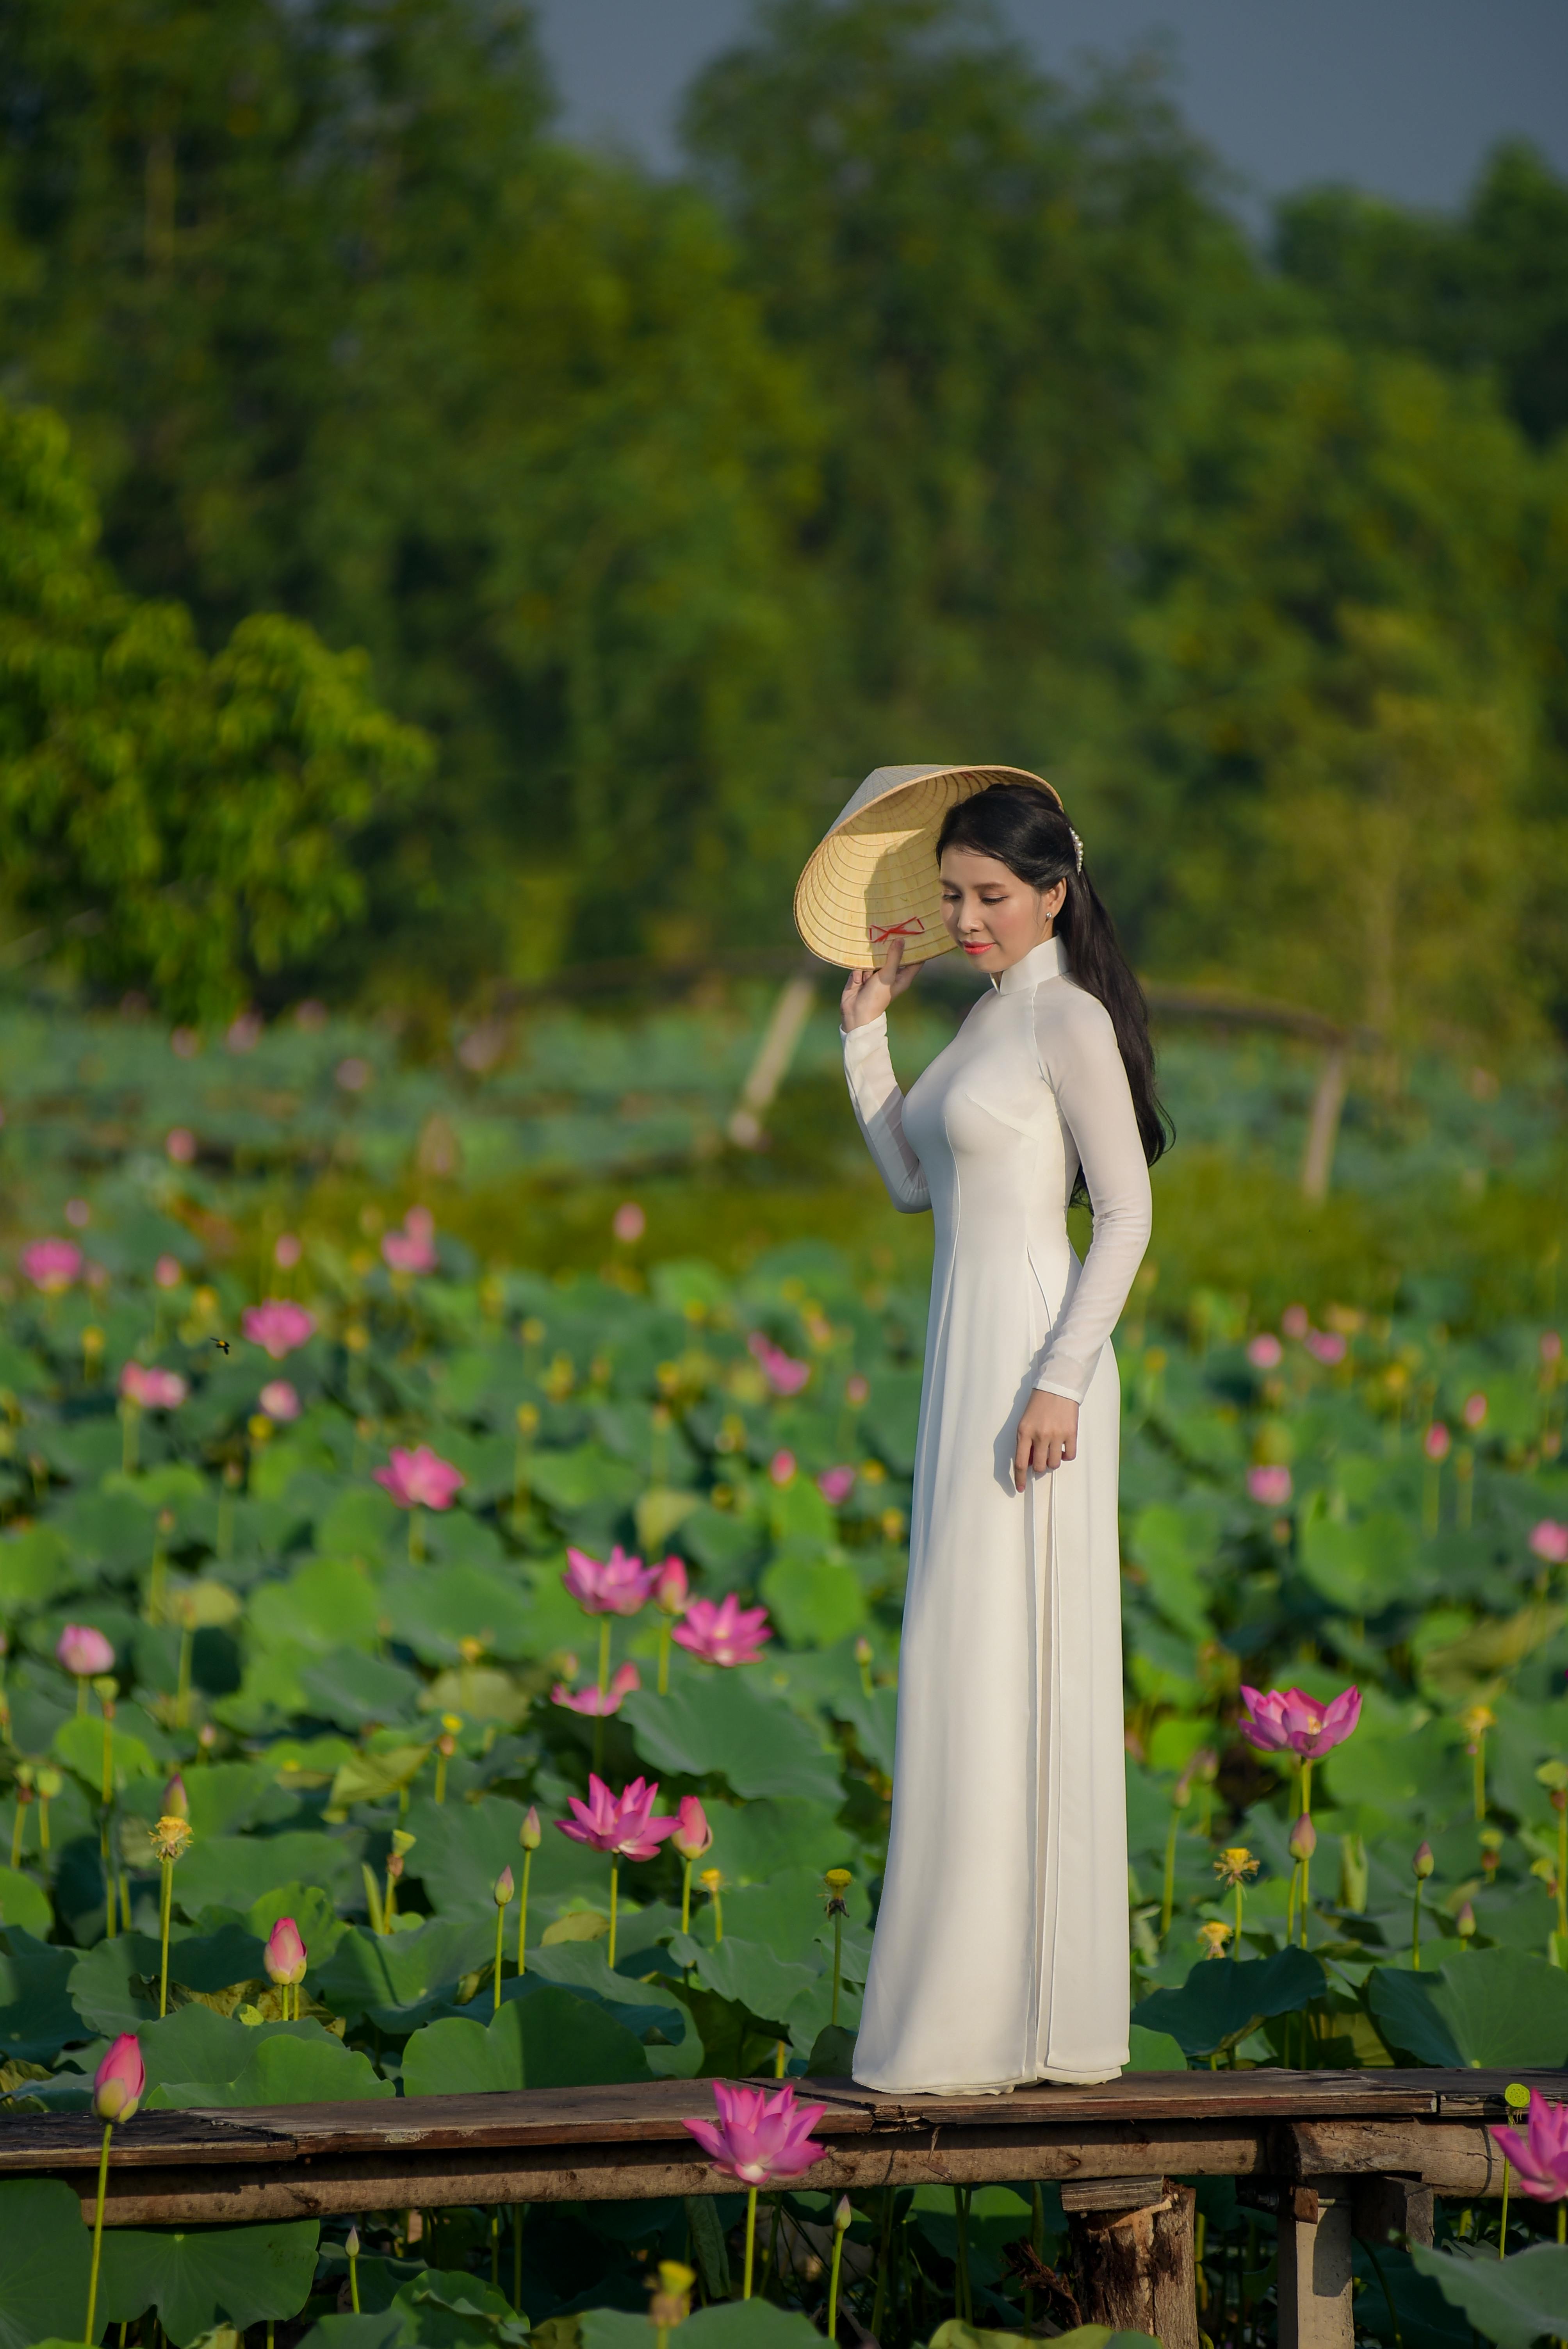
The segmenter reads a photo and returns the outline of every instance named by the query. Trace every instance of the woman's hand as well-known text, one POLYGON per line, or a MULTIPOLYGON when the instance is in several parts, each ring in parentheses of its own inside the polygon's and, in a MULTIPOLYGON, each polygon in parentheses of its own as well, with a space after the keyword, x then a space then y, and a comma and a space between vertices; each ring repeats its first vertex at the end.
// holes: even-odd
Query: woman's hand
POLYGON ((1025 1489, 1028 1472, 1047 1473, 1076 1457, 1079 1405, 1071 1400, 1043 1390, 1037 1390, 1021 1415, 1016 1437, 1014 1472, 1016 1489, 1021 1494, 1025 1489))
POLYGON ((848 1031, 875 1020, 885 1013, 891 1002, 908 988, 917 975, 919 965, 913 965, 906 970, 902 968, 903 941, 895 937, 891 943, 887 958, 882 968, 858 968, 851 971, 842 993, 841 1003, 842 1028, 848 1031))

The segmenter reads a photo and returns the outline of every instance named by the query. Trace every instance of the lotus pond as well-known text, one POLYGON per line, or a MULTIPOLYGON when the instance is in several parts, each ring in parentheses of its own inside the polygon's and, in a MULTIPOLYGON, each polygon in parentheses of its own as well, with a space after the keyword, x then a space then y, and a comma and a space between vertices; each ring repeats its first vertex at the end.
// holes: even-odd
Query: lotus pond
MULTIPOLYGON (((5 1137, 28 1208, 0 1299, 0 1609, 6 1635, 0 1847, 0 2081, 10 2112, 88 2110, 95 2070, 119 2035, 136 2034, 151 2110, 680 2077, 709 2113, 712 2079, 847 2069, 885 1838, 924 1299, 917 1276, 813 1238, 760 1249, 741 1270, 654 1254, 634 1200, 600 1231, 597 1272, 507 1268, 456 1237, 432 1158, 460 1093, 413 1077, 405 1117, 382 1120, 356 1236, 291 1228, 264 1175, 266 1105, 230 1101, 224 1135, 166 1038, 147 1133, 35 1093, 5 1137), (613 1792, 656 1779, 659 1816, 696 1803, 712 1845, 618 1862, 603 1853, 562 1833, 595 1775, 613 1792), (304 1943, 303 1982, 271 1979, 267 1946, 284 1918, 304 1943)), ((1566 1374, 1549 1316, 1440 1322, 1434 1291, 1411 1282, 1377 1311, 1312 1295, 1266 1318, 1212 1288, 1155 1312, 1145 1283, 1122 1326, 1127 1729, 1136 2065, 1568 2065, 1568 1472, 1560 1460, 1566 1374), (1298 1756, 1248 1741, 1243 1688, 1360 1694, 1357 1726, 1312 1766, 1308 1833, 1298 1756)), ((361 2215, 350 2305, 346 2226, 107 2232, 96 2331, 187 2345, 224 2328, 351 2349, 500 2341, 618 2349, 644 2340, 659 2262, 689 2264, 704 2331, 822 2331, 833 2217, 806 2172, 763 2220, 758 2301, 736 2304, 743 2200, 361 2215)), ((1026 2282, 1068 2253, 1056 2196, 1024 2186, 865 2196, 850 2215, 841 2304, 882 2341, 925 2343, 958 2315, 995 2333, 1071 2323, 1070 2303, 1026 2282)), ((1446 2210, 1438 2254, 1381 2253, 1357 2302, 1362 2338, 1411 2349, 1532 2336, 1494 2312, 1496 2208, 1446 2210)), ((64 2187, 0 2184, 0 2349, 81 2333, 89 2238, 64 2187)), ((1204 2325, 1215 2343, 1273 2339, 1271 2221, 1202 2185, 1204 2325)), ((326 1073, 317 1162, 358 1113, 355 1039, 308 1030, 326 1073)), ((1515 2198, 1510 2251, 1555 2238, 1553 2209, 1515 2198)))

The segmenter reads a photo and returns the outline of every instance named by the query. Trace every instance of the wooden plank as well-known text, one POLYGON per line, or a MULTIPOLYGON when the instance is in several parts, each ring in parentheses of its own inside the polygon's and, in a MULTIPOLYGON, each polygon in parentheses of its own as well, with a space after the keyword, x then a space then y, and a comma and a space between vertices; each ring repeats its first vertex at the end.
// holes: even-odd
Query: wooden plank
POLYGON ((1274 2133, 1274 2160, 1278 2175, 1313 2179, 1321 2175, 1407 2174, 1443 2194, 1473 2199, 1501 2194, 1504 2162, 1487 2128, 1478 2122, 1419 2122, 1391 2126, 1337 2119, 1295 2123, 1274 2133))

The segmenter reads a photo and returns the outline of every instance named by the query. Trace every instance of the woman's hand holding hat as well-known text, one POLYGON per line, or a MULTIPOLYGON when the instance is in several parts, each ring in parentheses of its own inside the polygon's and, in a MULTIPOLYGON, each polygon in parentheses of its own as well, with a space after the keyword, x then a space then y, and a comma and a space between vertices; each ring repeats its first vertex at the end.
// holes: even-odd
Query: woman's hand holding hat
POLYGON ((884 1015, 891 1002, 908 989, 918 974, 918 964, 903 968, 903 941, 896 936, 891 940, 885 963, 879 968, 855 968, 851 971, 841 999, 841 1024, 846 1032, 871 1023, 884 1015))

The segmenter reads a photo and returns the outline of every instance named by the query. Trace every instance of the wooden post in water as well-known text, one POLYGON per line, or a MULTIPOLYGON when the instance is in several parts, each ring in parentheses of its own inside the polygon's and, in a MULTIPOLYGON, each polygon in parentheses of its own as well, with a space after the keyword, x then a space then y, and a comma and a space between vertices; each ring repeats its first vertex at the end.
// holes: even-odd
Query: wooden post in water
POLYGON ((1353 2181, 1348 2176, 1321 2176, 1283 2190, 1278 2210, 1278 2274, 1279 2349, 1354 2349, 1353 2275, 1353 2181))
POLYGON ((1080 2278, 1083 2322, 1151 2333, 1165 2349, 1201 2349, 1197 2316, 1193 2189, 1161 2178, 1069 2180, 1060 2190, 1080 2278))

